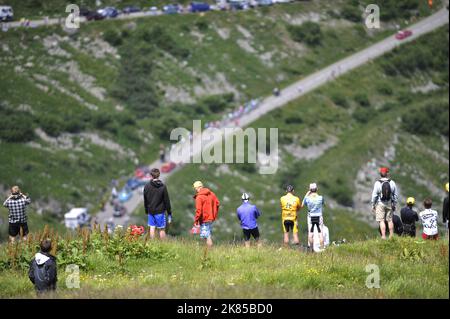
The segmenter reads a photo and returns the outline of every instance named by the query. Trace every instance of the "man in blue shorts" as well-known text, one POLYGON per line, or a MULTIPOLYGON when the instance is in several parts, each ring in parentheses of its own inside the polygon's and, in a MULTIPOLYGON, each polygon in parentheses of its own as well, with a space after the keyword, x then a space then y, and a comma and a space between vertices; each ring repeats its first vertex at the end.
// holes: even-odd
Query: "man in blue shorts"
POLYGON ((248 194, 244 193, 242 197, 243 204, 237 209, 237 216, 241 224, 241 227, 243 231, 244 237, 245 247, 250 249, 250 240, 252 236, 255 240, 259 248, 260 244, 259 239, 260 235, 257 220, 261 214, 257 207, 254 205, 250 204, 250 198, 248 194))
POLYGON ((171 223, 172 217, 171 205, 167 187, 159 180, 160 174, 159 169, 153 169, 151 172, 152 180, 144 187, 144 203, 145 211, 148 216, 148 225, 150 228, 150 238, 155 238, 155 229, 159 229, 159 235, 161 239, 165 238, 166 234, 165 230, 166 226, 166 211, 168 215, 168 222, 171 223))

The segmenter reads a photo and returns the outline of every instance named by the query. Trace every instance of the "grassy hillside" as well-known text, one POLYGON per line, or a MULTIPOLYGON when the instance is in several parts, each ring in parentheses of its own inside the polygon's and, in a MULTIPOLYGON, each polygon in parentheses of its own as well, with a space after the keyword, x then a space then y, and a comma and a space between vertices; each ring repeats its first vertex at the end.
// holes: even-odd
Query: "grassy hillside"
MULTIPOLYGON (((227 110, 248 99, 268 95, 275 86, 284 86, 384 37, 393 31, 391 22, 375 33, 367 33, 359 23, 341 19, 333 10, 338 10, 342 3, 331 5, 326 1, 297 3, 247 12, 231 13, 215 12, 202 17, 197 15, 144 18, 133 21, 105 21, 83 25, 76 34, 67 34, 57 27, 12 30, 0 34, 1 47, 0 64, 0 148, 0 182, 5 191, 11 184, 18 184, 35 199, 35 209, 59 214, 74 205, 87 205, 96 211, 107 192, 111 178, 125 179, 137 163, 149 163, 156 159, 160 142, 167 143, 170 129, 187 123, 200 116, 205 120, 218 118, 227 110), (308 20, 318 21, 321 32, 320 44, 310 45, 296 38, 298 28, 288 27, 308 20)), ((31 9, 41 1, 28 2, 12 3, 31 9)), ((427 15, 431 11, 421 10, 419 16, 427 15)))
MULTIPOLYGON (((95 232, 90 238, 73 237, 70 241, 59 239, 57 252, 59 280, 57 293, 47 297, 68 298, 236 298, 430 298, 448 298, 448 241, 426 242, 402 238, 386 241, 375 240, 363 242, 353 242, 345 245, 331 247, 321 254, 304 253, 298 250, 282 248, 276 245, 268 245, 258 249, 254 248, 249 250, 237 245, 219 245, 207 254, 197 240, 158 242, 147 242, 142 239, 132 239, 119 233, 110 239, 95 232), (65 285, 66 278, 65 265, 74 263, 80 266, 80 289, 68 289, 65 285), (380 273, 380 289, 368 289, 366 285, 367 276, 372 272, 365 269, 369 265, 378 265, 380 273)), ((35 297, 33 288, 27 277, 28 261, 36 251, 35 242, 31 241, 15 255, 16 249, 10 249, 8 254, 5 246, 0 247, 0 298, 35 297)))
MULTIPOLYGON (((290 183, 296 186, 298 195, 302 198, 310 182, 317 182, 328 203, 325 212, 325 222, 330 228, 332 238, 337 239, 353 237, 364 238, 378 234, 365 223, 373 224, 374 220, 369 202, 374 181, 378 178, 378 167, 388 164, 400 190, 400 205, 404 205, 407 197, 414 196, 418 202, 417 209, 423 209, 421 202, 428 196, 435 201, 435 207, 441 214, 444 185, 448 179, 448 27, 445 27, 337 80, 279 110, 272 112, 251 126, 255 128, 277 127, 280 131, 281 155, 280 169, 276 175, 258 175, 256 165, 188 165, 168 180, 174 208, 175 224, 171 230, 173 234, 183 235, 192 224, 194 208, 192 184, 195 180, 201 180, 217 194, 222 202, 221 216, 215 228, 216 238, 226 240, 241 239, 241 232, 235 216, 235 210, 240 204, 241 192, 248 192, 263 213, 260 224, 264 238, 276 241, 281 240, 281 231, 279 201, 285 186, 290 183), (433 87, 425 93, 416 92, 417 88, 426 88, 433 87), (426 125, 426 129, 421 129, 421 123, 426 125), (408 70, 408 74, 401 74, 404 70, 408 70), (309 154, 315 158, 306 159, 309 154)), ((303 210, 300 214, 301 230, 305 232, 306 214, 303 210)), ((137 213, 143 223, 144 214, 142 207, 137 213)))
MULTIPOLYGON (((205 121, 219 118, 229 110, 252 98, 269 95, 275 86, 283 87, 394 32, 396 24, 410 23, 432 13, 425 4, 415 5, 410 1, 386 1, 387 13, 403 12, 384 17, 383 28, 375 32, 367 32, 354 13, 363 11, 365 1, 303 1, 291 4, 234 13, 212 12, 206 15, 164 16, 125 21, 110 20, 86 24, 77 32, 69 34, 57 27, 9 30, 0 34, 0 193, 5 195, 12 184, 19 184, 35 201, 30 211, 44 213, 33 218, 47 222, 53 219, 58 226, 62 213, 72 206, 87 206, 95 213, 108 194, 110 180, 117 178, 123 183, 137 164, 155 161, 160 143, 168 144, 168 131, 179 126, 189 127, 191 120, 201 117, 205 121), (301 37, 311 29, 320 31, 313 40, 301 37)), ((52 14, 66 1, 39 1, 10 1, 18 16, 52 14)), ((186 204, 190 189, 181 191, 177 210, 188 219, 186 204)), ((301 141, 301 145, 308 145, 326 137, 325 131, 301 141)), ((342 122, 329 125, 329 134, 334 125, 347 127, 348 111, 339 110, 342 122)), ((280 129, 297 128, 295 118, 288 124, 280 122, 280 129)), ((297 167, 295 160, 288 157, 286 167, 297 167)), ((273 203, 263 208, 272 214, 276 212, 273 203)), ((6 220, 6 210, 0 208, 1 219, 6 220)), ((439 152, 440 146, 436 139, 430 138, 439 152)), ((190 185, 190 181, 180 179, 180 185, 190 185)), ((4 223, 0 228, 0 236, 7 230, 4 223)), ((284 133, 282 137, 290 144, 290 137, 284 133)), ((103 5, 119 3, 104 0, 103 5)), ((279 196, 278 188, 270 198, 279 196)), ((237 198, 230 193, 229 198, 237 198)))

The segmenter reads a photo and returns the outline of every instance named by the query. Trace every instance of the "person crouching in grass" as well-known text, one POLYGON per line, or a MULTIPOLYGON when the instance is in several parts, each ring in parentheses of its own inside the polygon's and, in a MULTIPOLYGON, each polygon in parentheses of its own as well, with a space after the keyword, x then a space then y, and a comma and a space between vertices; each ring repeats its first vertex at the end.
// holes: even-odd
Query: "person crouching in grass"
POLYGON ((34 259, 31 261, 29 271, 29 280, 33 283, 38 294, 42 293, 56 290, 57 276, 57 266, 56 259, 53 255, 49 254, 52 249, 52 245, 51 240, 46 240, 42 241, 40 245, 40 251, 36 254, 34 259))
POLYGON ((429 239, 434 240, 439 240, 438 227, 438 212, 432 209, 432 201, 429 197, 423 202, 425 210, 419 213, 419 217, 420 217, 423 225, 423 229, 422 238, 425 240, 429 239))

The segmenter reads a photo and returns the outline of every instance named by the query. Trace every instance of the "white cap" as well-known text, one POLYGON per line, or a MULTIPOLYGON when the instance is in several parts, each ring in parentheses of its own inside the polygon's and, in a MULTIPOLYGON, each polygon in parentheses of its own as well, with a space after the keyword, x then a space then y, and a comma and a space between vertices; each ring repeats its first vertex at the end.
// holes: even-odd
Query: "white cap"
POLYGON ((309 189, 310 191, 317 190, 317 188, 318 188, 316 183, 312 183, 309 185, 309 189))
POLYGON ((250 198, 250 197, 247 193, 243 193, 242 198, 242 200, 249 200, 250 198))

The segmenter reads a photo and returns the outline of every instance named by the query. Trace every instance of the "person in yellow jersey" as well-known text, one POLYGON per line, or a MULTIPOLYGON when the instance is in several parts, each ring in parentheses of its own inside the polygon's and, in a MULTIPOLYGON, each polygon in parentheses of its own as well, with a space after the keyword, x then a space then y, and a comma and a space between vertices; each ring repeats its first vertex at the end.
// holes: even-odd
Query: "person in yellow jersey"
POLYGON ((293 245, 299 245, 298 228, 297 218, 297 214, 301 207, 301 202, 300 198, 294 195, 294 187, 290 184, 286 189, 287 194, 280 199, 282 212, 282 224, 284 235, 284 244, 287 245, 289 244, 289 234, 292 230, 293 238, 293 245))

